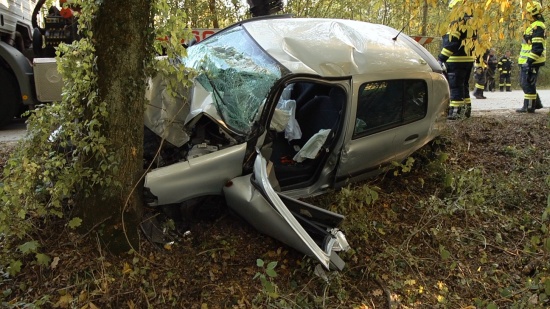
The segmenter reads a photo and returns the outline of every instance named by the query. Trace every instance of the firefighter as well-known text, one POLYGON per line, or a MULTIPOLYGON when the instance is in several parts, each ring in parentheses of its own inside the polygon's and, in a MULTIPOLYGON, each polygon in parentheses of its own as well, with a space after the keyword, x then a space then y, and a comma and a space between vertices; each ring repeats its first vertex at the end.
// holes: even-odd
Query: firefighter
MULTIPOLYGON (((484 95, 485 86, 487 82, 486 75, 487 77, 487 65, 484 61, 480 61, 480 57, 478 57, 475 63, 474 70, 474 92, 471 94, 477 99, 487 99, 484 95)), ((485 59, 485 57, 482 58, 485 59)))
POLYGON ((504 92, 505 88, 507 92, 511 92, 511 71, 513 63, 510 56, 512 52, 506 51, 504 55, 500 58, 498 63, 499 79, 499 86, 500 92, 504 92))
POLYGON ((486 85, 487 91, 494 92, 496 87, 495 82, 495 74, 497 70, 498 66, 498 59, 496 55, 496 51, 493 47, 489 51, 488 55, 486 56, 485 61, 487 65, 486 80, 486 85))
MULTIPOLYGON (((449 31, 442 37, 442 49, 438 57, 440 64, 447 69, 447 74, 450 90, 450 104, 447 119, 454 120, 461 116, 470 117, 471 111, 471 101, 469 93, 469 80, 474 64, 474 57, 471 50, 466 49, 465 42, 476 40, 475 31, 468 31, 467 25, 472 16, 468 14, 464 14, 464 16, 452 22, 449 27, 449 31)), ((449 5, 449 9, 456 9, 460 10, 462 8, 463 0, 453 0, 449 5)))
POLYGON ((536 90, 536 83, 538 74, 541 66, 545 64, 546 57, 545 42, 545 33, 546 27, 544 23, 545 21, 542 15, 542 7, 541 2, 533 1, 527 3, 525 10, 531 23, 524 32, 518 64, 521 65, 520 79, 520 83, 524 93, 524 102, 521 108, 515 111, 519 113, 534 113, 536 109, 543 108, 542 104, 536 90))

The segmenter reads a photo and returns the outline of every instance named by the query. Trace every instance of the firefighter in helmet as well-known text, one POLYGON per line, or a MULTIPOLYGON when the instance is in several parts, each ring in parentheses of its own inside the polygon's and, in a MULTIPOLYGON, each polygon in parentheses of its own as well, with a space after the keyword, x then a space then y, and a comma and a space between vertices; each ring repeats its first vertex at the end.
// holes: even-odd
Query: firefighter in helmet
POLYGON ((524 99, 523 106, 515 111, 522 113, 534 113, 536 109, 543 108, 542 104, 536 90, 536 82, 540 67, 544 66, 546 58, 545 41, 546 36, 545 33, 546 29, 544 17, 542 15, 542 6, 540 2, 534 1, 529 1, 525 8, 527 15, 531 23, 524 32, 518 64, 521 66, 520 79, 520 83, 524 93, 524 99))
POLYGON ((471 94, 477 99, 487 99, 484 95, 485 85, 487 82, 486 75, 487 77, 487 65, 485 61, 483 61, 482 57, 477 57, 475 62, 474 69, 474 92, 471 94))
POLYGON ((512 63, 511 56, 510 58, 511 53, 510 51, 506 51, 504 55, 500 58, 498 63, 499 77, 499 84, 500 92, 504 92, 505 87, 507 92, 511 92, 511 75, 512 63))
MULTIPOLYGON (((471 99, 469 93, 469 78, 471 74, 475 59, 470 48, 465 47, 473 44, 464 44, 476 39, 475 31, 468 31, 468 22, 473 16, 465 13, 461 18, 452 22, 449 27, 449 31, 442 37, 442 49, 438 57, 439 62, 447 69, 447 74, 450 90, 450 104, 447 119, 454 120, 461 116, 470 117, 471 111, 471 99)), ((448 6, 453 10, 463 10, 463 0, 453 0, 448 6)))

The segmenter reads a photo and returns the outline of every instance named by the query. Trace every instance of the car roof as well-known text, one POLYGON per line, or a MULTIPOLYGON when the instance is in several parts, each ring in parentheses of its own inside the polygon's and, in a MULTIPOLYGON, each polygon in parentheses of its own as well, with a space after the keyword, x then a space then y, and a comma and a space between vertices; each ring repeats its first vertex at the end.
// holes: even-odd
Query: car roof
POLYGON ((387 73, 392 71, 399 72, 416 72, 423 71, 430 72, 437 63, 434 57, 419 44, 408 36, 388 26, 359 21, 340 19, 310 18, 297 18, 285 17, 283 18, 249 20, 241 24, 259 45, 269 54, 293 73, 315 74, 326 77, 338 77, 365 74, 387 73))

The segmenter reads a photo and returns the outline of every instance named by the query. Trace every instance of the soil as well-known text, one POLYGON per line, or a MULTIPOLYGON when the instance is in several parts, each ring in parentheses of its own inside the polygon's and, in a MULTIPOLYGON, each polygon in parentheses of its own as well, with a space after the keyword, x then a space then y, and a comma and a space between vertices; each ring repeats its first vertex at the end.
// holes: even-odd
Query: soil
MULTIPOLYGON (((32 256, 24 257, 22 271, 14 277, 3 276, 0 287, 4 293, 0 300, 9 308, 22 308, 29 302, 44 308, 262 308, 491 308, 512 308, 514 304, 524 303, 537 307, 549 306, 539 293, 524 287, 529 278, 544 277, 547 254, 537 249, 536 235, 550 190, 544 180, 548 175, 550 152, 549 117, 547 113, 519 114, 508 111, 477 112, 472 118, 450 122, 442 140, 446 161, 438 165, 431 155, 417 155, 411 172, 399 169, 339 192, 307 200, 346 215, 343 229, 353 250, 340 255, 347 264, 343 272, 326 272, 320 276, 314 274, 316 263, 298 252, 269 237, 263 235, 227 211, 214 218, 194 221, 183 230, 168 233, 165 245, 154 244, 143 238, 138 252, 116 257, 104 251, 98 243, 95 230, 82 236, 66 228, 66 222, 61 219, 49 219, 49 224, 39 228, 33 236, 43 244, 41 248, 52 260, 49 267, 37 266, 32 256), (256 263, 259 258, 266 263, 277 262, 274 278, 256 263), (369 191, 364 188, 373 188, 377 194, 373 203, 368 203, 369 191), (447 182, 453 179, 462 179, 449 187, 447 182)), ((0 167, 4 164, 15 143, 3 143, 0 148, 0 167)))

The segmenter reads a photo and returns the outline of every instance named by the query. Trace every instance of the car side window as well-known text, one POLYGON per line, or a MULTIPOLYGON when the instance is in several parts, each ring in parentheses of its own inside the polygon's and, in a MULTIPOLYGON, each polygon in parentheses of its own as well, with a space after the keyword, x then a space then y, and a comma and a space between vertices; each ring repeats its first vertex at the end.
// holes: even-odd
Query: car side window
POLYGON ((422 80, 388 80, 365 83, 359 88, 359 92, 354 133, 353 138, 357 138, 399 126, 408 123, 422 119, 426 116, 428 99, 426 82, 422 80))

